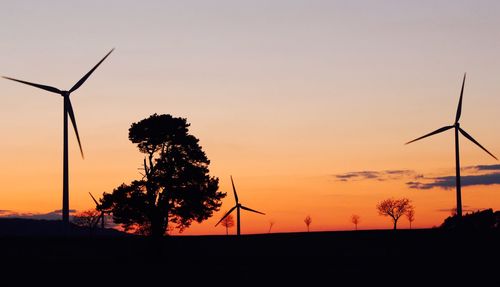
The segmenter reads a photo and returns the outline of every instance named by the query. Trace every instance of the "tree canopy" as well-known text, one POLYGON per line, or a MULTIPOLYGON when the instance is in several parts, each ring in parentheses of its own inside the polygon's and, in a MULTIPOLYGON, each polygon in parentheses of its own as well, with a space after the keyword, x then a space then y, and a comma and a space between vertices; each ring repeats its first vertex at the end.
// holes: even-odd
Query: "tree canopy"
POLYGON ((149 117, 131 125, 129 132, 129 140, 137 146, 140 152, 146 154, 142 164, 144 172, 142 179, 136 180, 129 184, 123 184, 114 189, 112 193, 105 193, 102 200, 102 207, 112 212, 114 221, 119 224, 126 230, 154 236, 162 236, 168 228, 168 223, 173 223, 181 232, 194 221, 201 222, 209 217, 220 208, 222 199, 227 195, 218 190, 218 178, 210 176, 208 167, 210 162, 199 144, 199 140, 189 133, 189 124, 186 119, 173 117, 169 115, 160 115, 154 114, 149 117))
POLYGON ((392 218, 393 222, 393 227, 395 231, 397 227, 397 222, 401 216, 403 216, 408 210, 413 209, 413 207, 410 200, 406 198, 398 199, 389 198, 389 199, 384 200, 377 205, 377 209, 380 215, 384 216, 388 216, 392 218))

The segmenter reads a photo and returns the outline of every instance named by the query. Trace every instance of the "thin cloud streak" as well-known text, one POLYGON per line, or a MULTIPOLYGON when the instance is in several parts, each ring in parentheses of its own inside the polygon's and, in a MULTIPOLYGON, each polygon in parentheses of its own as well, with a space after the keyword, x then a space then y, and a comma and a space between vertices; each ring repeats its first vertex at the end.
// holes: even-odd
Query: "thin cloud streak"
MULTIPOLYGON (((337 181, 348 182, 352 181, 371 180, 383 181, 392 180, 409 179, 405 184, 409 189, 427 190, 435 188, 440 188, 445 190, 455 188, 455 176, 449 175, 433 177, 427 177, 412 170, 402 169, 398 170, 366 171, 354 171, 341 174, 333 175, 337 181)), ((461 176, 461 180, 462 186, 467 186, 490 185, 500 184, 500 164, 496 164, 492 165, 478 165, 465 167, 461 169, 467 174, 461 176)))
MULTIPOLYGON (((484 208, 474 208, 470 206, 466 205, 463 205, 462 208, 463 212, 472 212, 480 210, 484 210, 484 208)), ((451 214, 451 213, 456 212, 456 208, 454 207, 450 208, 446 208, 436 209, 436 211, 441 212, 447 212, 451 214)))
MULTIPOLYGON (((0 210, 0 218, 18 218, 27 219, 48 220, 61 220, 62 216, 61 210, 55 210, 51 212, 45 213, 20 213, 15 211, 7 210, 0 210)), ((77 211, 76 210, 69 209, 70 214, 73 214, 77 211)))
MULTIPOLYGON (((407 186, 412 189, 417 189, 426 190, 434 188, 449 189, 455 188, 456 181, 455 176, 442 176, 444 177, 428 178, 429 182, 417 181, 411 181, 406 183, 407 186)), ((461 185, 466 186, 489 185, 500 184, 500 172, 496 173, 483 174, 475 175, 471 175, 461 176, 461 185)))
POLYGON ((480 165, 473 167, 476 169, 480 171, 485 170, 491 171, 492 170, 496 170, 500 171, 500 164, 495 164, 497 165, 480 165))
POLYGON ((395 180, 408 177, 416 177, 416 178, 420 177, 415 171, 411 170, 385 170, 381 171, 356 171, 335 175, 334 176, 338 181, 342 181, 347 182, 345 181, 366 180, 371 180, 371 179, 380 181, 391 180, 395 180))

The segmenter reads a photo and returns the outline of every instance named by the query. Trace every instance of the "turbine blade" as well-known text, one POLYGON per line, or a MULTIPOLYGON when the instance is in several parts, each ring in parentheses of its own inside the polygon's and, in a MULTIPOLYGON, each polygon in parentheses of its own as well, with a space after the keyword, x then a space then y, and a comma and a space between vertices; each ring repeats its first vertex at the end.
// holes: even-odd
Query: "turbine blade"
POLYGON ((99 205, 98 201, 95 199, 93 195, 89 192, 89 193, 96 205, 97 208, 99 205))
POLYGON ((80 150, 82 158, 84 158, 83 150, 82 147, 78 131, 75 117, 70 99, 65 97, 65 100, 69 102, 67 102, 68 109, 67 111, 69 115, 75 132, 80 150))
POLYGON ((422 139, 428 137, 445 131, 454 127, 455 126, 447 126, 443 127, 430 133, 418 138, 413 140, 406 143, 404 144, 406 145, 411 143, 422 139))
POLYGON ((463 81, 461 90, 459 102, 456 115, 455 123, 457 123, 459 120, 461 116, 462 105, 462 101, 464 89, 464 86, 466 77, 466 73, 464 73, 463 81))
POLYGON ((266 214, 249 208, 242 205, 240 207, 245 210, 252 212, 257 213, 264 215, 266 214))
POLYGON ((496 157, 480 144, 475 139, 462 129, 459 126, 459 131, 468 139, 474 143, 478 146, 495 159, 498 160, 498 158, 496 157))
POLYGON ((77 82, 69 91, 70 93, 78 89, 90 76, 97 68, 114 50, 114 48, 106 54, 94 67, 77 82))
POLYGON ((229 210, 219 221, 215 226, 216 226, 221 222, 233 211, 238 207, 236 206, 235 206, 229 210))
POLYGON ((236 203, 237 205, 239 201, 238 198, 236 190, 232 176, 231 177, 231 181, 233 190, 236 203))
POLYGON ((3 78, 21 83, 39 88, 47 91, 59 94, 61 94, 61 90, 57 89, 57 88, 45 85, 38 84, 25 81, 12 78, 3 76, 3 78))

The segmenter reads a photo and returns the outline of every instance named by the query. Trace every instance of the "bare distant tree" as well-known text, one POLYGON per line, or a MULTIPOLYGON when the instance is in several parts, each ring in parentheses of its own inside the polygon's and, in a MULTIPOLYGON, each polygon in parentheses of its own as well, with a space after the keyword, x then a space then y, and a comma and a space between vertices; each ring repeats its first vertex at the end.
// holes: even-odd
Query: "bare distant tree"
POLYGON ((388 216, 392 218, 394 226, 394 230, 398 229, 397 228, 397 222, 401 216, 405 214, 409 209, 413 207, 410 200, 406 198, 396 199, 391 198, 382 201, 377 205, 377 209, 380 215, 384 216, 388 216))
POLYGON ((360 216, 355 214, 353 216, 352 214, 351 221, 355 226, 355 230, 357 230, 357 226, 360 221, 360 216))
POLYGON ((304 220, 305 223, 307 227, 308 233, 310 230, 310 225, 312 222, 312 218, 308 215, 304 220))
MULTIPOLYGON (((230 214, 224 218, 221 222, 221 225, 225 227, 226 229, 226 235, 228 235, 228 229, 234 226, 235 224, 234 218, 232 214, 230 214)), ((226 212, 222 213, 224 214, 228 213, 226 212)))
POLYGON ((271 230, 275 223, 275 221, 274 220, 270 220, 269 223, 269 229, 268 233, 271 233, 271 230))
POLYGON ((405 214, 407 218, 409 221, 410 225, 410 229, 412 229, 412 222, 414 221, 415 217, 415 210, 413 206, 411 206, 406 212, 405 214))
POLYGON ((89 209, 91 210, 87 210, 80 212, 73 216, 73 220, 72 220, 75 225, 82 227, 86 227, 90 229, 92 229, 95 225, 95 224, 100 217, 100 212, 94 209, 89 209))

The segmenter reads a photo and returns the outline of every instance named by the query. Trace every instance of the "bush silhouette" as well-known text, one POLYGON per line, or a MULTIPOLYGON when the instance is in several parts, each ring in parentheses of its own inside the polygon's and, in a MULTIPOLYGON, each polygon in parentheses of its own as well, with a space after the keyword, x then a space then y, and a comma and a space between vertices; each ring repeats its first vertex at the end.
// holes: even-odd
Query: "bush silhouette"
POLYGON ((446 218, 443 223, 440 227, 444 229, 451 230, 464 230, 468 231, 479 230, 485 230, 496 229, 500 228, 500 211, 493 212, 492 208, 484 210, 468 213, 460 218, 456 215, 446 218))

